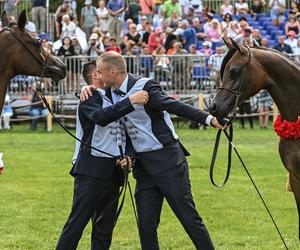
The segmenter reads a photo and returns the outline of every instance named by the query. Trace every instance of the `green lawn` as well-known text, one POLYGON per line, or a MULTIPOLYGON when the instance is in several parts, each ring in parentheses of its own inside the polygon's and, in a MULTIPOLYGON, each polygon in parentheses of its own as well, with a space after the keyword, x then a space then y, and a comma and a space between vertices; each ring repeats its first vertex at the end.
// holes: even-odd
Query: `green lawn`
MULTIPOLYGON (((69 174, 70 162, 74 147, 74 140, 56 126, 53 133, 47 133, 40 129, 33 133, 29 133, 28 126, 15 126, 11 132, 0 132, 0 151, 4 152, 6 171, 4 175, 0 176, 0 250, 15 249, 25 250, 30 249, 40 250, 53 249, 70 210, 72 199, 72 178, 69 174)), ((189 158, 190 172, 193 194, 199 212, 205 220, 217 249, 283 249, 280 239, 253 187, 236 157, 234 155, 232 174, 227 186, 221 190, 212 186, 209 180, 209 167, 216 131, 212 129, 204 130, 179 129, 178 133, 183 143, 192 154, 189 158)), ((280 160, 277 150, 278 138, 272 130, 242 130, 236 129, 235 142, 240 153, 262 193, 282 232, 290 249, 300 249, 297 237, 298 220, 293 195, 285 191, 286 172, 280 160)), ((162 214, 159 232, 161 249, 194 249, 190 240, 165 202, 162 214)), ((111 249, 139 249, 139 242, 130 200, 128 198, 115 230, 111 249)), ((217 177, 220 181, 224 173, 226 156, 225 149, 225 140, 223 140, 218 162, 217 177)), ((78 249, 89 249, 90 237, 90 224, 84 233, 78 249)), ((131 180, 132 186, 135 180, 131 180)))

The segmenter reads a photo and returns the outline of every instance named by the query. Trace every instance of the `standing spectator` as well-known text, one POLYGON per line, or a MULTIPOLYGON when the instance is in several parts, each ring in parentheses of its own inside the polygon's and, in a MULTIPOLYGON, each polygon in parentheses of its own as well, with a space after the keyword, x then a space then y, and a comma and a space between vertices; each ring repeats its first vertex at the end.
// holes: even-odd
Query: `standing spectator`
POLYGON ((261 90, 258 95, 258 102, 259 120, 261 130, 262 128, 266 129, 268 124, 269 118, 269 112, 272 106, 272 100, 269 94, 266 90, 261 90))
POLYGON ((109 33, 111 37, 116 39, 117 44, 120 44, 121 42, 120 34, 122 29, 122 22, 121 18, 122 14, 125 10, 125 1, 121 0, 109 0, 107 4, 107 8, 110 15, 109 18, 109 33))
POLYGON ((250 100, 248 99, 246 100, 238 106, 239 110, 239 112, 242 116, 240 118, 240 123, 243 130, 245 128, 244 119, 243 115, 246 114, 248 115, 248 119, 249 123, 251 129, 253 129, 253 119, 251 115, 251 107, 250 100))
POLYGON ((298 36, 300 31, 300 25, 296 18, 296 16, 292 14, 290 14, 288 18, 288 22, 285 25, 285 34, 288 36, 289 31, 294 31, 295 35, 298 36))
POLYGON ((197 45, 197 35, 195 30, 193 26, 190 26, 190 28, 187 20, 183 20, 181 24, 182 29, 184 30, 183 33, 183 45, 185 50, 188 51, 191 44, 192 45, 197 45))
POLYGON ((93 6, 92 5, 92 0, 85 0, 85 7, 82 8, 81 12, 81 16, 80 21, 81 27, 85 33, 87 39, 89 38, 93 30, 93 29, 99 22, 97 11, 97 9, 93 6))
POLYGON ((284 17, 286 6, 286 1, 284 0, 270 0, 268 6, 270 9, 270 15, 274 25, 277 26, 284 21, 284 17))
POLYGON ((245 14, 249 12, 249 7, 247 2, 244 1, 246 0, 237 0, 239 1, 235 3, 236 13, 237 15, 241 14, 245 14))
POLYGON ((292 30, 291 29, 288 33, 288 38, 283 42, 286 44, 290 46, 294 54, 296 47, 297 49, 297 39, 295 39, 295 32, 292 30))
POLYGON ((186 19, 187 16, 189 11, 190 4, 190 0, 178 0, 180 7, 181 17, 184 19, 186 19))
POLYGON ((225 15, 228 14, 231 16, 234 15, 234 8, 231 3, 231 0, 224 0, 224 2, 220 9, 220 13, 224 18, 225 20, 225 15))
POLYGON ((109 45, 106 49, 106 51, 114 51, 120 54, 122 53, 120 52, 122 52, 120 47, 117 43, 116 39, 112 37, 112 39, 111 37, 109 41, 109 45))
POLYGON ((33 94, 31 98, 32 104, 30 110, 30 116, 34 118, 32 119, 31 124, 31 128, 32 130, 36 130, 37 128, 37 122, 38 117, 42 116, 45 121, 46 121, 47 116, 48 112, 46 108, 44 107, 42 102, 39 96, 37 95, 36 88, 35 84, 33 85, 32 86, 33 94))
POLYGON ((4 9, 6 12, 7 16, 13 16, 16 20, 18 17, 17 10, 17 6, 19 2, 19 0, 6 0, 4 4, 4 9))
POLYGON ((266 4, 265 0, 254 0, 254 1, 251 7, 251 11, 250 11, 254 18, 257 16, 255 15, 263 12, 263 9, 266 4))
POLYGON ((99 27, 101 31, 102 32, 106 34, 108 32, 109 28, 109 14, 107 8, 105 6, 105 2, 104 0, 100 0, 99 3, 99 9, 98 7, 97 12, 99 23, 99 27))
POLYGON ((13 115, 13 110, 10 104, 9 105, 10 99, 8 94, 6 94, 5 99, 5 101, 2 113, 0 116, 0 131, 2 128, 2 118, 3 120, 3 127, 5 130, 9 130, 10 128, 10 119, 13 115))
POLYGON ((86 52, 87 56, 92 60, 97 59, 97 58, 100 54, 105 52, 103 44, 99 42, 99 38, 97 34, 98 33, 92 33, 89 39, 88 46, 88 48, 86 52))
POLYGON ((62 29, 62 17, 66 14, 68 14, 70 16, 70 20, 76 23, 77 23, 77 18, 76 11, 72 9, 71 0, 64 0, 62 5, 60 5, 57 9, 55 13, 55 17, 56 23, 55 21, 56 34, 58 38, 60 37, 62 29))
POLYGON ((71 20, 69 15, 67 14, 65 14, 62 18, 62 24, 63 22, 62 28, 61 39, 62 39, 67 36, 68 37, 73 37, 75 35, 76 31, 76 24, 72 21, 71 20))
POLYGON ((71 44, 73 45, 74 49, 76 55, 82 55, 83 53, 82 49, 79 43, 78 39, 76 35, 75 34, 72 38, 71 36, 71 44))
POLYGON ((221 25, 220 24, 218 20, 217 19, 213 19, 211 23, 211 27, 209 28, 208 29, 206 32, 207 39, 210 41, 221 41, 222 39, 221 25))
POLYGON ((210 56, 208 62, 208 66, 211 72, 211 77, 215 82, 217 87, 220 87, 220 71, 223 58, 223 48, 219 46, 217 47, 216 48, 216 53, 210 56))
POLYGON ((128 7, 127 15, 125 19, 126 21, 129 18, 131 18, 135 24, 138 24, 139 22, 139 15, 141 10, 141 6, 139 2, 139 0, 134 0, 132 3, 131 1, 128 7))
POLYGON ((165 2, 162 7, 162 12, 165 18, 167 18, 171 16, 174 10, 176 11, 179 16, 180 14, 180 6, 178 2, 178 0, 169 0, 165 1, 165 2))
POLYGON ((147 18, 147 20, 151 22, 153 17, 154 12, 154 8, 155 8, 153 0, 139 0, 139 1, 141 8, 141 15, 145 15, 147 18))
POLYGON ((289 13, 290 14, 291 14, 295 15, 298 20, 299 20, 300 14, 300 9, 299 4, 298 2, 294 0, 295 1, 291 1, 291 9, 289 13))
POLYGON ((175 56, 171 58, 172 72, 172 80, 173 88, 177 90, 180 90, 185 89, 188 87, 189 77, 189 71, 187 70, 189 66, 188 63, 188 57, 184 57, 180 55, 184 55, 189 53, 185 50, 180 42, 175 42, 173 46, 174 50, 173 55, 175 56))
POLYGON ((300 53, 300 37, 297 42, 297 46, 294 50, 294 54, 297 55, 296 59, 298 62, 299 64, 300 62, 300 57, 299 59, 300 53))
POLYGON ((45 23, 46 17, 46 0, 35 0, 33 1, 32 10, 32 20, 35 24, 38 31, 38 33, 44 33, 46 29, 46 21, 45 23))
POLYGON ((164 38, 162 33, 162 29, 159 27, 157 27, 154 32, 151 33, 149 37, 148 44, 150 53, 154 53, 153 52, 158 46, 163 45, 164 38))
POLYGON ((150 22, 148 21, 146 21, 146 25, 145 30, 142 36, 142 44, 143 46, 147 45, 148 48, 148 43, 149 37, 152 31, 152 27, 150 22))
POLYGON ((278 44, 274 46, 274 50, 275 49, 281 52, 286 52, 284 53, 292 54, 293 52, 292 47, 291 49, 290 45, 285 44, 284 41, 285 41, 285 37, 283 36, 278 36, 278 44))

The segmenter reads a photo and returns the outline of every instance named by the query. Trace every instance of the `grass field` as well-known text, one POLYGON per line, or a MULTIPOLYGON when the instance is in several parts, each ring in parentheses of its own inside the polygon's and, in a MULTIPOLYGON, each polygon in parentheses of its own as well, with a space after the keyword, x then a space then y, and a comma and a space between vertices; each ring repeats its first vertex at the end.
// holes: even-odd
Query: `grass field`
MULTIPOLYGON (((74 141, 58 127, 51 133, 46 133, 42 129, 30 134, 28 126, 15 126, 11 132, 0 132, 0 151, 4 152, 6 171, 4 175, 0 176, 0 249, 40 250, 53 249, 70 210, 72 199, 73 178, 69 176, 70 162, 74 147, 74 141)), ((199 212, 204 219, 217 249, 283 249, 280 239, 277 233, 243 169, 234 155, 233 166, 231 177, 226 187, 222 189, 218 189, 212 186, 209 180, 209 167, 216 131, 212 129, 200 130, 178 129, 178 133, 183 143, 192 154, 189 158, 191 183, 194 197, 199 212)), ((272 130, 242 130, 236 129, 235 138, 235 143, 248 168, 260 189, 276 220, 290 249, 299 249, 299 243, 297 237, 297 214, 292 193, 285 192, 286 172, 279 158, 277 151, 278 138, 272 130)), ((161 249, 194 249, 190 240, 166 203, 163 209, 159 231, 161 249)), ((130 200, 128 198, 113 235, 113 241, 111 249, 139 249, 139 242, 130 200)), ((221 180, 224 173, 226 159, 225 146, 225 140, 223 140, 217 165, 218 169, 217 179, 221 180)), ((78 249, 89 249, 90 237, 90 224, 84 233, 78 249)), ((131 180, 132 186, 135 180, 131 180)))

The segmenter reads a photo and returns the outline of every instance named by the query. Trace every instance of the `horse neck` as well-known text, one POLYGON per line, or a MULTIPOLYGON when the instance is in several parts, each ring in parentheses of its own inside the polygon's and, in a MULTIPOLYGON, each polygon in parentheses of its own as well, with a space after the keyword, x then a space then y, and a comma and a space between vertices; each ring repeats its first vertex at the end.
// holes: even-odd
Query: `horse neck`
POLYGON ((264 51, 267 53, 261 53, 261 56, 259 57, 259 61, 263 67, 270 79, 271 77, 272 86, 269 90, 270 94, 277 106, 281 114, 283 119, 291 121, 297 120, 300 115, 300 66, 288 59, 284 56, 278 53, 268 51, 264 51))

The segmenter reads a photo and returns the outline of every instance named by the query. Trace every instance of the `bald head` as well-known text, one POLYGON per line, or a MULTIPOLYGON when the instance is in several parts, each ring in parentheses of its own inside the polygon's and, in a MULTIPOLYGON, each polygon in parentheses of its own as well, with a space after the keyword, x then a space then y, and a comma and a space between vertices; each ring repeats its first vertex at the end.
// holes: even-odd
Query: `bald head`
POLYGON ((112 51, 111 51, 103 53, 101 56, 99 56, 97 60, 97 64, 101 62, 104 65, 108 68, 111 69, 115 69, 117 73, 121 73, 122 74, 126 73, 126 63, 123 57, 119 53, 112 51))

